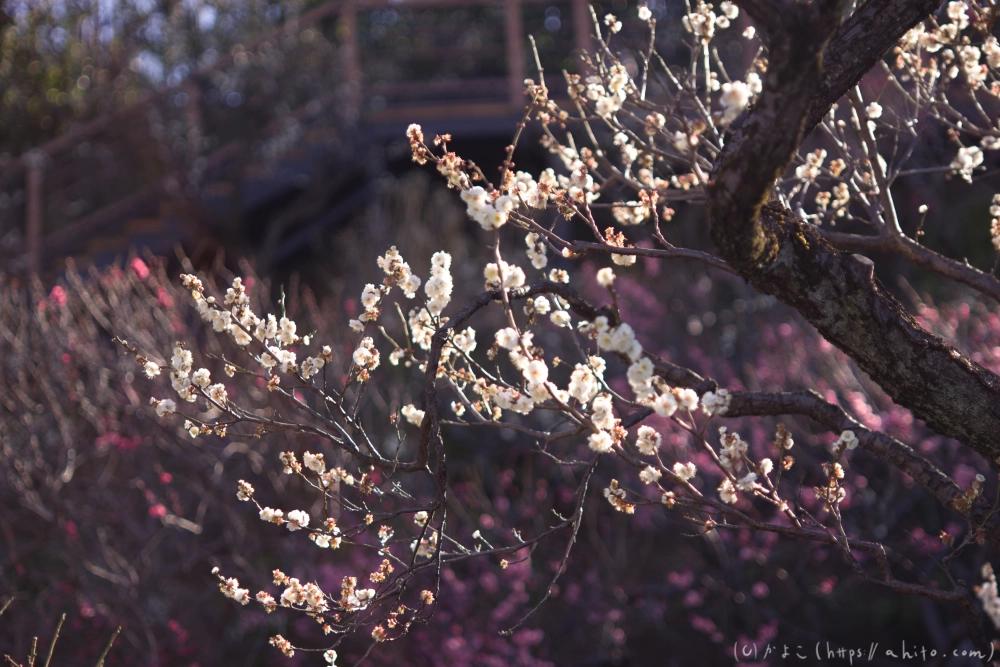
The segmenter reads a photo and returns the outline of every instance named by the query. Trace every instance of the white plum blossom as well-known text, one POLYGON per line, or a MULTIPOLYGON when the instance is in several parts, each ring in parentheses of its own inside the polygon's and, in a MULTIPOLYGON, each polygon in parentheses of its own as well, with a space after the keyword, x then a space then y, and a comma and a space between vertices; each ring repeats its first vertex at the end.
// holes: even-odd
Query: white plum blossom
POLYGON ((471 327, 467 327, 465 330, 454 335, 453 339, 453 343, 457 349, 467 354, 471 353, 475 350, 477 345, 475 335, 476 337, 476 331, 471 327))
POLYGON ((617 96, 603 96, 595 103, 595 110, 598 115, 604 118, 608 118, 614 115, 621 107, 621 102, 617 96))
POLYGON ((688 388, 677 388, 673 390, 679 409, 690 411, 697 409, 699 401, 696 392, 688 388))
POLYGON ((748 449, 748 443, 742 439, 738 433, 729 433, 727 427, 724 426, 719 428, 720 439, 723 445, 719 453, 719 457, 721 465, 728 470, 735 470, 741 462, 748 449))
POLYGON ((274 315, 268 315, 268 317, 259 321, 255 330, 255 336, 259 341, 263 341, 276 337, 278 330, 278 324, 274 315))
POLYGON ((312 533, 309 537, 318 547, 323 548, 329 548, 331 544, 331 536, 320 533, 312 533))
POLYGON ((951 163, 950 167, 958 172, 961 177, 968 182, 972 183, 972 173, 975 168, 982 164, 984 157, 982 150, 978 146, 961 147, 957 155, 951 163))
POLYGON ((640 480, 646 484, 650 484, 658 482, 662 475, 660 470, 651 466, 646 466, 639 474, 640 480))
POLYGON ((642 354, 642 345, 636 340, 634 331, 629 324, 623 323, 612 329, 607 326, 607 319, 602 316, 595 319, 595 324, 594 328, 597 332, 597 338, 598 346, 603 350, 609 350, 626 355, 632 361, 639 359, 642 354), (598 324, 599 320, 603 323, 598 324))
POLYGON ((527 247, 526 254, 535 269, 543 269, 548 265, 547 249, 545 244, 541 239, 540 235, 532 232, 526 235, 525 242, 527 247))
POLYGON ((558 327, 566 327, 570 326, 571 320, 569 313, 563 310, 557 310, 551 313, 550 318, 551 322, 558 327))
POLYGON ((636 255, 626 255, 614 253, 611 256, 612 262, 620 266, 630 266, 636 263, 637 257, 636 255))
POLYGON ((588 439, 588 445, 590 449, 598 453, 607 453, 613 450, 613 439, 611 435, 605 431, 601 431, 596 433, 591 434, 588 439))
POLYGON ((834 444, 833 447, 835 451, 852 450, 858 447, 859 442, 853 430, 845 430, 840 435, 838 439, 834 444))
POLYGON ((205 388, 208 387, 211 381, 210 377, 210 373, 206 368, 202 368, 196 371, 195 371, 191 378, 193 384, 201 388, 205 388))
POLYGON ((544 361, 537 359, 530 362, 524 370, 523 374, 526 380, 533 383, 544 383, 548 378, 548 368, 544 361))
POLYGON ((695 11, 682 17, 682 24, 686 31, 693 34, 703 42, 709 42, 714 35, 717 19, 716 14, 703 2, 698 2, 695 11))
POLYGON ((608 267, 604 267, 597 272, 596 277, 598 284, 608 289, 613 283, 615 279, 615 275, 612 269, 608 267))
POLYGON ((175 347, 171 361, 171 366, 174 370, 187 376, 192 370, 193 358, 192 352, 180 347, 175 347))
POLYGON ((154 407, 157 415, 161 417, 170 414, 174 414, 176 410, 176 403, 170 399, 166 399, 158 400, 154 398, 151 398, 150 402, 154 407))
POLYGON ((735 82, 722 84, 722 93, 719 101, 723 108, 722 112, 718 119, 718 124, 723 125, 728 125, 742 112, 748 103, 751 97, 751 91, 747 84, 741 81, 735 81, 735 82))
POLYGON ((354 352, 352 356, 352 360, 358 367, 373 370, 379 365, 380 357, 378 350, 374 348, 374 340, 370 337, 364 337, 361 341, 358 348, 354 352))
POLYGON ((249 501, 252 499, 254 492, 254 487, 244 480, 239 480, 237 498, 241 501, 249 501))
POLYGON ((287 513, 286 524, 289 531, 295 531, 307 527, 310 521, 310 516, 306 512, 299 510, 293 510, 287 513))
POLYGON ((547 297, 543 296, 534 297, 533 306, 534 311, 540 315, 547 315, 551 310, 551 304, 547 297))
POLYGON ((525 275, 523 270, 519 267, 501 260, 499 269, 497 263, 488 263, 484 270, 484 276, 486 280, 486 289, 493 289, 501 287, 501 271, 503 276, 503 288, 515 288, 523 286, 525 282, 525 275))
POLYGON ((248 604, 250 600, 249 590, 239 587, 238 579, 230 578, 220 584, 220 589, 226 597, 230 598, 244 605, 248 604))
POLYGON ((252 340, 252 336, 242 328, 238 327, 233 327, 230 331, 234 341, 239 347, 246 347, 252 340))
POLYGON ((261 354, 261 364, 269 368, 277 366, 280 372, 285 373, 293 371, 297 368, 296 359, 296 354, 290 350, 286 349, 282 349, 271 345, 268 349, 270 354, 261 354))
POLYGON ((551 269, 547 278, 551 281, 557 283, 568 284, 570 280, 569 275, 567 271, 563 269, 551 269))
POLYGON ((507 327, 496 332, 495 339, 498 346, 508 350, 515 350, 519 344, 520 338, 517 332, 513 328, 507 327))
POLYGON ((726 478, 723 481, 717 489, 722 501, 728 504, 735 504, 738 499, 738 494, 730 479, 726 478))
POLYGON ((366 284, 362 292, 361 301, 362 305, 366 311, 371 311, 376 308, 381 298, 381 291, 372 284, 366 284))
POLYGON ((382 257, 377 258, 377 263, 387 276, 390 283, 398 285, 403 292, 405 297, 410 299, 415 298, 417 290, 421 283, 420 278, 413 274, 408 264, 402 257, 394 245, 382 257))
POLYGON ((593 413, 591 418, 595 426, 600 429, 609 431, 615 427, 616 420, 613 414, 613 406, 611 397, 606 394, 602 394, 593 399, 592 407, 593 413))
POLYGON ((591 401, 600 391, 600 385, 593 371, 590 366, 582 364, 577 364, 571 375, 570 382, 568 388, 569 395, 577 400, 581 405, 585 405, 591 401))
POLYGON ((228 394, 224 384, 218 383, 208 387, 207 392, 212 401, 218 404, 225 404, 228 399, 228 394))
POLYGON ((431 275, 424 287, 425 292, 430 299, 427 305, 428 310, 434 315, 439 315, 450 302, 453 288, 453 281, 450 273, 451 255, 447 253, 438 251, 432 257, 431 275))
POLYGON ((989 67, 996 69, 1000 68, 1000 44, 995 36, 989 36, 985 41, 982 48, 987 60, 989 67))
POLYGON ((647 357, 643 357, 630 365, 627 372, 627 378, 631 387, 636 394, 637 398, 641 403, 650 400, 654 397, 654 391, 652 383, 654 368, 652 361, 647 357))
POLYGON ((303 463, 305 467, 319 474, 325 473, 325 464, 323 454, 314 454, 308 451, 303 454, 303 463))
POLYGON ((498 229, 507 223, 510 214, 516 206, 514 198, 508 195, 502 195, 494 201, 486 190, 480 186, 476 186, 462 192, 460 196, 466 204, 468 215, 482 226, 487 231, 498 229))
POLYGON ((519 171, 515 174, 513 189, 510 194, 516 199, 518 199, 531 208, 544 209, 547 204, 547 198, 543 191, 539 189, 538 184, 534 179, 530 173, 519 171))
POLYGON ((963 30, 969 26, 969 17, 967 12, 968 8, 968 3, 962 0, 948 2, 947 7, 947 15, 953 22, 957 26, 958 30, 963 30))
POLYGON ((985 563, 982 568, 981 573, 984 580, 983 584, 975 587, 974 592, 983 604, 984 611, 998 629, 1000 626, 1000 595, 998 595, 998 589, 997 580, 993 569, 990 563, 985 563))
POLYGON ((300 366, 300 372, 305 379, 309 379, 317 374, 325 365, 325 360, 321 357, 309 357, 304 360, 300 366))
POLYGON ((742 491, 748 492, 752 492, 754 488, 754 484, 757 478, 756 474, 752 472, 749 472, 742 478, 737 481, 737 488, 742 491))
POLYGON ((668 391, 659 395, 654 398, 651 406, 659 416, 667 418, 671 417, 676 411, 678 406, 676 399, 672 393, 668 391))
POLYGON ((408 404, 401 409, 401 414, 407 421, 415 426, 420 426, 425 416, 425 412, 416 408, 411 404, 408 404))
POLYGON ((261 509, 259 513, 260 519, 266 522, 281 524, 283 521, 283 510, 266 507, 261 509))
POLYGON ((636 447, 642 455, 649 456, 655 455, 662 441, 662 435, 650 426, 641 426, 637 432, 636 447))
POLYGON ((697 473, 697 468, 693 462, 683 463, 679 462, 674 464, 673 471, 676 476, 683 481, 687 481, 694 478, 697 473))
POLYGON ((702 397, 701 402, 702 410, 708 415, 724 415, 728 410, 731 400, 731 396, 727 389, 719 389, 715 392, 706 392, 702 397))
POLYGON ((282 317, 279 322, 278 329, 277 340, 283 345, 287 346, 295 344, 298 340, 296 333, 296 323, 286 317, 282 317))

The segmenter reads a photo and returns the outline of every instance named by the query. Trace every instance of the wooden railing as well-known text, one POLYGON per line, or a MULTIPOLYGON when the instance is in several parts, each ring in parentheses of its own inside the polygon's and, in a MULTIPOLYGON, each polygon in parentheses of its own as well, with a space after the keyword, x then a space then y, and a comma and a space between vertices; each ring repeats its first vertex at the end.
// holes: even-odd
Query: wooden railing
MULTIPOLYGON (((514 117, 523 110, 523 83, 530 69, 524 13, 548 12, 547 24, 530 26, 550 40, 562 40, 552 48, 567 57, 573 49, 586 49, 591 27, 587 0, 333 0, 245 46, 250 53, 265 43, 273 45, 282 34, 310 26, 335 31, 347 84, 346 116, 361 125, 451 118, 514 117), (466 27, 479 31, 479 36, 468 39, 454 19, 467 15, 479 21, 466 27), (434 14, 452 20, 453 25, 434 26, 434 14)), ((0 170, 0 191, 13 203, 0 213, 0 229, 18 224, 23 230, 27 273, 36 274, 46 268, 42 261, 55 253, 72 254, 74 245, 123 224, 140 208, 164 196, 163 182, 170 172, 143 174, 123 163, 148 131, 141 114, 184 88, 177 87, 148 94, 137 102, 83 124, 61 136, 18 157, 0 170), (103 150, 117 174, 111 188, 101 188, 99 162, 82 148, 95 146, 103 150), (94 202, 76 214, 70 197, 77 191, 94 202), (66 202, 60 210, 45 207, 50 202, 66 202), (122 179, 123 171, 134 177, 122 179)), ((181 86, 187 86, 231 65, 235 56, 228 54, 190 76, 181 86)), ((209 164, 219 164, 235 152, 228 143, 204 156, 209 164)), ((198 95, 191 91, 189 121, 198 123, 198 95)))

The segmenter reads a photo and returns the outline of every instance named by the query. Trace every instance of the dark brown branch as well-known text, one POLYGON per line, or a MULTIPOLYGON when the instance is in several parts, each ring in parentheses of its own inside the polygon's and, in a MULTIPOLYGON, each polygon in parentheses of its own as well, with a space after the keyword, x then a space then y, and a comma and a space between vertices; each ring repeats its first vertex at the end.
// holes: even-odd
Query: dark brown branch
POLYGON ((785 7, 784 11, 774 12, 756 1, 744 3, 751 17, 767 26, 770 38, 770 58, 763 90, 753 111, 744 122, 741 132, 722 152, 713 169, 712 179, 706 190, 712 237, 722 257, 742 275, 773 260, 777 252, 772 236, 763 232, 759 213, 777 178, 784 170, 802 141, 805 117, 823 74, 822 59, 824 45, 838 25, 839 3, 825 2, 785 7))
POLYGON ((1000 302, 1000 282, 993 276, 970 265, 944 256, 903 235, 889 235, 867 236, 828 231, 824 230, 820 234, 837 249, 860 252, 880 252, 896 254, 923 268, 971 287, 981 293, 1000 302))
MULTIPOLYGON (((826 400, 812 390, 796 392, 731 392, 731 403, 725 417, 794 415, 805 416, 833 432, 854 431, 862 449, 906 474, 929 492, 942 504, 983 529, 985 537, 995 545, 1000 546, 1000 517, 993 513, 988 503, 980 499, 970 507, 963 506, 961 501, 966 492, 933 463, 902 442, 882 432, 870 430, 854 419, 841 407, 826 400)), ((705 380, 691 370, 656 361, 656 373, 675 385, 694 388, 700 393, 713 389, 717 386, 714 380, 705 380)), ((622 418, 622 427, 629 428, 647 419, 653 412, 645 407, 622 418)))
POLYGON ((805 116, 804 126, 808 132, 815 127, 839 98, 859 81, 907 31, 925 19, 941 4, 940 0, 869 0, 859 6, 856 10, 837 30, 824 50, 822 80, 809 103, 805 116))
POLYGON ((964 490, 930 461, 902 442, 883 432, 869 430, 853 418, 841 407, 827 401, 817 393, 811 391, 773 393, 763 392, 731 392, 732 398, 727 417, 775 415, 802 415, 835 432, 847 430, 854 431, 863 449, 913 478, 915 482, 927 490, 943 505, 963 516, 977 526, 982 526, 987 537, 993 544, 1000 545, 1000 517, 996 516, 986 502, 978 501, 969 509, 963 508, 964 490))
MULTIPOLYGON (((765 89, 744 127, 742 140, 730 144, 720 157, 715 180, 708 189, 712 234, 721 255, 758 289, 795 308, 829 340, 845 352, 896 401, 941 434, 958 439, 995 463, 1000 457, 1000 445, 995 438, 1000 429, 1000 378, 968 359, 943 340, 924 331, 874 277, 872 261, 860 256, 843 254, 830 246, 815 227, 805 223, 777 203, 762 204, 773 184, 765 181, 784 169, 799 141, 809 110, 817 99, 837 99, 845 90, 819 91, 805 73, 816 74, 823 24, 805 17, 800 28, 811 32, 775 35, 765 89)), ((898 17, 896 25, 882 27, 899 36, 909 26, 898 17)), ((882 55, 868 50, 869 68, 882 55)), ((862 50, 862 44, 843 43, 842 48, 862 50)), ((842 76, 830 80, 848 81, 842 76)))

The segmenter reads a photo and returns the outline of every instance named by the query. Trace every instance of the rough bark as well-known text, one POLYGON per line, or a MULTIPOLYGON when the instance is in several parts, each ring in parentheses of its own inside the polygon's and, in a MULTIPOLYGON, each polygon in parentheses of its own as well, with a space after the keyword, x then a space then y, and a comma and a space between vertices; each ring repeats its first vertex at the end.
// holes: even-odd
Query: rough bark
MULTIPOLYGON (((774 201, 766 202, 776 176, 786 168, 806 129, 823 117, 831 104, 853 86, 906 31, 936 7, 936 1, 914 0, 899 2, 865 3, 858 13, 869 12, 870 24, 853 16, 838 29, 829 48, 824 45, 831 31, 824 10, 815 4, 790 6, 779 28, 770 28, 771 56, 764 92, 739 133, 719 157, 707 195, 712 235, 722 257, 760 291, 773 295, 800 312, 820 333, 848 355, 899 404, 906 407, 936 431, 960 441, 994 462, 1000 458, 1000 378, 967 358, 941 338, 924 331, 873 275, 873 262, 863 257, 840 252, 827 243, 817 229, 774 201), (822 54, 834 46, 837 53, 824 68, 822 54)), ((756 2, 746 8, 753 15, 756 2)))

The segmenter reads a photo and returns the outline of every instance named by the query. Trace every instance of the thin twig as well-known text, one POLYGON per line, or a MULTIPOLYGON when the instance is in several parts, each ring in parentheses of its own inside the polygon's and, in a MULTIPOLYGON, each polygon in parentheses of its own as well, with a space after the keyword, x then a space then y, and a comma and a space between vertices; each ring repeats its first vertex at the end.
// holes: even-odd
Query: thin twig
POLYGON ((63 613, 57 625, 54 636, 51 642, 47 656, 43 667, 49 667, 54 651, 55 646, 60 634, 61 629, 66 618, 66 614, 63 613))
POLYGON ((96 667, 103 667, 104 663, 106 657, 109 653, 115 640, 121 631, 121 626, 119 626, 112 635, 107 645, 98 660, 96 667))

